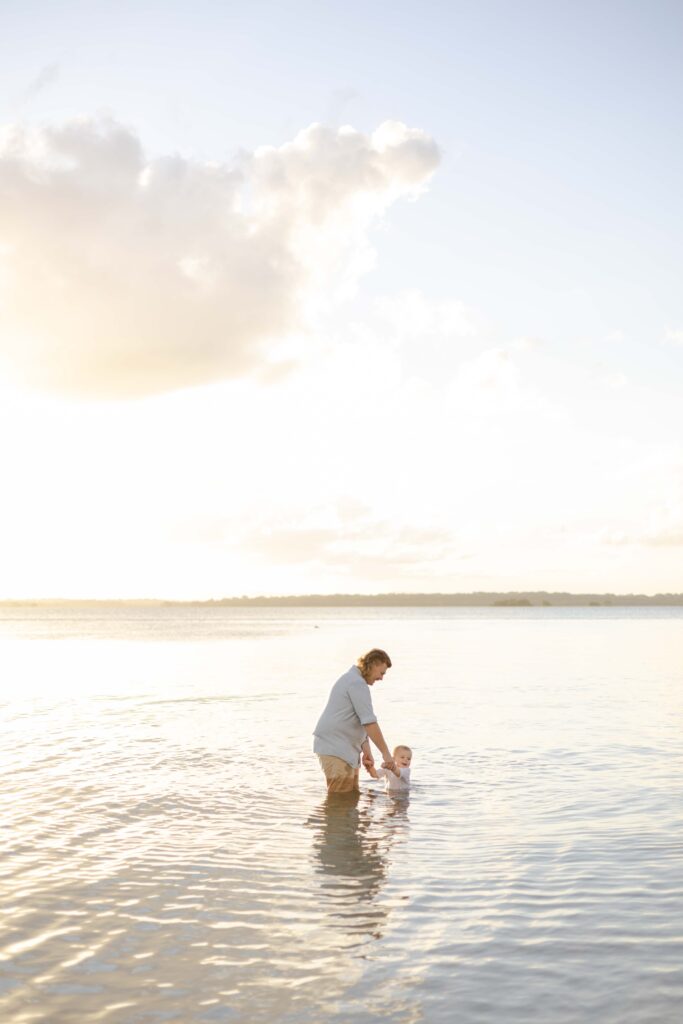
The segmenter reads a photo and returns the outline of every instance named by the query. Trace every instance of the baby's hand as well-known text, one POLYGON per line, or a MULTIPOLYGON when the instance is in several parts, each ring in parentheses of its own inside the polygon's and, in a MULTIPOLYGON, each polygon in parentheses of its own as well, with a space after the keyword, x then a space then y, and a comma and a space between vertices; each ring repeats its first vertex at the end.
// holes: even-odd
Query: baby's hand
POLYGON ((389 758, 382 762, 382 767, 389 770, 395 774, 395 775, 399 775, 399 771, 393 758, 389 758))

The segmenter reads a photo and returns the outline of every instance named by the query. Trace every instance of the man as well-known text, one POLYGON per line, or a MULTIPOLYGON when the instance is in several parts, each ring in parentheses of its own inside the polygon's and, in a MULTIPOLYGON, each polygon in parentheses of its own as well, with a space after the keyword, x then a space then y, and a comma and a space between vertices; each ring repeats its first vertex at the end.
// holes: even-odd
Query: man
POLYGON ((314 751, 318 756, 330 793, 343 793, 359 791, 359 762, 362 751, 362 764, 367 768, 374 767, 374 760, 370 748, 370 739, 380 751, 384 759, 382 766, 395 772, 396 765, 377 721, 372 704, 370 688, 382 679, 392 663, 387 653, 380 649, 373 649, 358 660, 333 686, 326 706, 314 730, 314 751))

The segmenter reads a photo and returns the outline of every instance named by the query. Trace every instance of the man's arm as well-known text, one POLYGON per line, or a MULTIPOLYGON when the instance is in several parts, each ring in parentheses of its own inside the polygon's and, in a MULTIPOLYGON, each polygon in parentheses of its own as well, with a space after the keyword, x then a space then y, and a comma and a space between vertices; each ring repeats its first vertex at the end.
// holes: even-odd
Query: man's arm
POLYGON ((365 723, 364 727, 369 738, 381 752, 383 757, 383 767, 387 768, 396 773, 396 766, 378 723, 365 723))
POLYGON ((375 758, 373 757, 373 753, 370 748, 370 741, 367 736, 360 744, 360 759, 365 768, 375 764, 375 758))
POLYGON ((369 739, 366 738, 361 745, 362 759, 362 763, 365 768, 372 777, 377 777, 374 765, 374 759, 371 752, 369 739))

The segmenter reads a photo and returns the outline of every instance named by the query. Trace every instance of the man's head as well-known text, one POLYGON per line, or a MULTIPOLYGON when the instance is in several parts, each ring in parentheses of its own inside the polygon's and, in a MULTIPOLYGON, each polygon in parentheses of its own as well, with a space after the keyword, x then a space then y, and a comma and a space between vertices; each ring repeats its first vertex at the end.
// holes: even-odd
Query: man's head
POLYGON ((363 677, 369 685, 373 685, 373 683, 382 679, 387 669, 391 667, 392 663, 387 653, 380 649, 372 649, 358 659, 357 666, 363 677))

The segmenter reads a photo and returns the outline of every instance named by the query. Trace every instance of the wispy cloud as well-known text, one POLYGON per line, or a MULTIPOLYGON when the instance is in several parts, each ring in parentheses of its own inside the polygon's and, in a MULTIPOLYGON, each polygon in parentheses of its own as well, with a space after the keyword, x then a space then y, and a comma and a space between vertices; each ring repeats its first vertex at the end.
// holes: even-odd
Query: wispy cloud
POLYGON ((524 386, 521 372, 515 354, 506 347, 497 347, 481 352, 477 357, 462 363, 450 387, 450 397, 455 407, 462 413, 499 416, 522 411, 538 405, 539 399, 524 386))
POLYGON ((601 538, 604 544, 618 546, 637 546, 653 548, 668 548, 683 547, 683 467, 679 454, 667 457, 663 452, 656 461, 640 466, 639 478, 643 492, 650 497, 638 520, 619 524, 603 531, 601 538))
POLYGON ((683 546, 683 518, 678 524, 672 525, 650 527, 641 531, 629 532, 616 530, 606 531, 602 537, 603 542, 610 545, 624 546, 677 547, 683 546))
POLYGON ((307 564, 358 578, 371 577, 377 574, 398 576, 436 570, 445 560, 465 557, 462 545, 452 530, 383 518, 364 506, 341 502, 332 510, 317 509, 314 517, 327 519, 324 525, 317 525, 303 517, 297 522, 291 521, 275 525, 271 521, 249 529, 242 535, 241 547, 270 563, 297 565, 307 564))
POLYGON ((60 65, 55 62, 44 66, 41 70, 23 91, 21 99, 25 103, 30 102, 31 100, 57 82, 61 73, 60 65))
POLYGON ((481 315, 460 301, 452 299, 439 301, 431 300, 421 290, 413 288, 404 290, 395 295, 378 297, 374 306, 384 335, 390 328, 391 335, 400 341, 424 344, 425 340, 449 343, 465 338, 475 337, 479 333, 481 315))
POLYGON ((629 382, 627 375, 620 371, 616 371, 609 374, 604 378, 604 384, 608 389, 617 391, 625 388, 628 386, 629 382))
POLYGON ((205 164, 177 156, 148 160, 136 133, 112 119, 81 119, 37 132, 17 125, 5 132, 0 148, 1 298, 0 311, 4 357, 32 381, 60 390, 116 395, 152 393, 267 369, 275 342, 305 327, 311 309, 352 288, 358 276, 372 264, 368 230, 396 199, 418 195, 439 163, 438 146, 424 133, 390 121, 368 135, 346 127, 336 130, 314 124, 281 147, 262 147, 225 164, 205 164))
POLYGON ((665 332, 664 341, 667 344, 683 347, 683 329, 669 329, 665 332))

